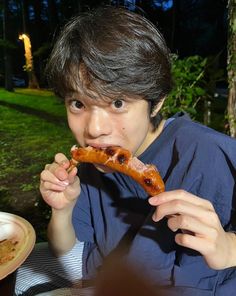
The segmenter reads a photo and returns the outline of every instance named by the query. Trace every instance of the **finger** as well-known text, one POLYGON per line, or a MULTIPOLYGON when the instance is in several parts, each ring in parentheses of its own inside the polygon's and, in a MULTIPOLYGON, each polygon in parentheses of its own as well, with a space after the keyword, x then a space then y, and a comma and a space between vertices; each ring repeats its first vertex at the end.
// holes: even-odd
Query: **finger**
POLYGON ((74 181, 71 185, 66 188, 67 196, 68 194, 68 199, 71 199, 70 196, 73 197, 74 200, 74 196, 79 196, 81 190, 80 187, 80 181, 78 177, 79 176, 75 176, 74 181))
POLYGON ((175 232, 179 229, 183 231, 187 231, 192 234, 196 236, 203 237, 208 237, 214 239, 215 239, 216 234, 217 230, 217 226, 213 227, 204 223, 204 222, 190 216, 186 216, 178 215, 176 216, 171 216, 168 220, 167 224, 170 229, 175 232))
POLYGON ((62 186, 58 185, 48 182, 44 182, 42 186, 41 187, 41 192, 49 191, 60 192, 64 191, 66 188, 66 186, 62 186))
POLYGON ((193 249, 197 251, 203 250, 199 247, 200 243, 204 244, 205 242, 204 238, 196 237, 192 235, 184 233, 177 233, 175 237, 175 242, 179 245, 193 249))
POLYGON ((51 163, 53 164, 47 165, 45 166, 45 170, 50 172, 56 176, 57 178, 58 179, 62 181, 67 181, 69 184, 68 177, 68 173, 66 169, 68 167, 68 163, 67 161, 59 163, 55 162, 51 163))
POLYGON ((77 167, 75 167, 69 172, 68 177, 69 184, 73 184, 75 180, 75 178, 77 175, 77 171, 78 171, 77 167))
POLYGON ((54 158, 54 162, 65 168, 68 168, 69 164, 69 160, 68 159, 65 155, 61 153, 57 153, 54 158))
POLYGON ((172 215, 188 215, 202 220, 203 219, 207 219, 207 216, 210 211, 209 209, 206 209, 198 205, 193 204, 187 201, 176 199, 163 204, 159 205, 153 215, 153 220, 156 222, 160 220, 164 217, 172 215))
POLYGON ((175 200, 179 200, 186 201, 195 205, 210 209, 213 209, 213 206, 209 201, 202 198, 196 196, 184 190, 180 189, 179 190, 169 191, 164 192, 150 198, 149 199, 149 203, 154 206, 156 206, 175 200))
POLYGON ((208 254, 212 254, 214 249, 214 242, 204 237, 194 236, 189 234, 183 233, 177 233, 175 237, 175 241, 178 245, 192 249, 197 251, 203 255, 204 256, 206 256, 208 254))
POLYGON ((48 170, 43 170, 41 173, 40 178, 41 184, 47 182, 49 182, 56 185, 61 186, 66 186, 70 183, 66 180, 61 180, 54 174, 50 171, 48 170))
POLYGON ((49 169, 51 165, 52 164, 46 164, 44 169, 46 170, 50 170, 49 169))

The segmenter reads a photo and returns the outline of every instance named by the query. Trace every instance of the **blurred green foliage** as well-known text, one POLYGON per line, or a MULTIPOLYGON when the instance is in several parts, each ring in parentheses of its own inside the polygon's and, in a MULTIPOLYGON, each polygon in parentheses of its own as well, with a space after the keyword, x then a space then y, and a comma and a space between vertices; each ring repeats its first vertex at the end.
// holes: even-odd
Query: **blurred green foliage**
POLYGON ((191 117, 195 119, 199 110, 198 107, 206 100, 214 100, 214 95, 216 83, 224 79, 224 71, 217 68, 217 62, 218 56, 215 56, 204 58, 198 55, 186 57, 187 58, 179 59, 177 55, 172 55, 172 71, 174 79, 174 86, 172 91, 165 101, 164 106, 162 110, 165 117, 169 117, 179 111, 183 111, 189 113, 191 117))

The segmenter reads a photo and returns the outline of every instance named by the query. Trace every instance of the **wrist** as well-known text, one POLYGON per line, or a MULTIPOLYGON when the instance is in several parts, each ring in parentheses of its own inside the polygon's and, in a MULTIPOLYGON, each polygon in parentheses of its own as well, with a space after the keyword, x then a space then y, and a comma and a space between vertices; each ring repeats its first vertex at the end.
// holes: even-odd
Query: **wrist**
POLYGON ((73 208, 69 208, 59 209, 52 208, 51 213, 51 215, 50 222, 54 224, 64 225, 66 224, 70 224, 72 220, 72 216, 73 208))
POLYGON ((66 204, 66 203, 61 206, 55 207, 51 206, 51 211, 52 215, 59 215, 57 216, 61 215, 63 216, 64 215, 70 215, 73 211, 73 209, 76 203, 76 200, 72 201, 71 201, 66 204))
POLYGON ((228 262, 227 266, 228 268, 231 267, 235 267, 236 265, 236 251, 235 253, 236 247, 236 233, 234 232, 227 232, 227 234, 229 242, 229 247, 228 258, 228 262))

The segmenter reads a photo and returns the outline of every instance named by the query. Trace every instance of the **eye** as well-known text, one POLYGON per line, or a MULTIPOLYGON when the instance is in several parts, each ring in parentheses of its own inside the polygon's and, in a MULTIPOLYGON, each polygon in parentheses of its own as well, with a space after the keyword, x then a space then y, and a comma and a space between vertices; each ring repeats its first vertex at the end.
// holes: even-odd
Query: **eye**
POLYGON ((82 102, 78 100, 75 100, 71 102, 71 106, 74 108, 78 109, 82 109, 84 106, 82 102))
POLYGON ((118 109, 122 108, 124 105, 124 101, 121 99, 117 99, 112 102, 112 103, 115 108, 118 109))
POLYGON ((85 106, 84 105, 80 100, 76 99, 71 99, 67 101, 67 105, 70 111, 74 113, 81 112, 81 110, 83 110, 85 106))

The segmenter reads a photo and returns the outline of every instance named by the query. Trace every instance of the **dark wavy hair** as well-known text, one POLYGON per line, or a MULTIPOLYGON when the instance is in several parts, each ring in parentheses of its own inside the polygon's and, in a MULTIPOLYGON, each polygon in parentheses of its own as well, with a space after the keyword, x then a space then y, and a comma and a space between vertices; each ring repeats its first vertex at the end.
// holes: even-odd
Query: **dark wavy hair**
MULTIPOLYGON (((140 15, 129 11, 123 8, 107 7, 102 7, 97 9, 84 13, 71 19, 65 26, 61 32, 55 44, 48 62, 46 69, 49 84, 57 95, 63 98, 69 93, 78 87, 84 91, 92 90, 102 96, 113 96, 119 94, 140 96, 150 102, 150 114, 157 104, 170 92, 172 85, 170 54, 162 35, 152 23, 140 15)), ((158 123, 158 114, 156 118, 150 118, 155 128, 158 123)))

